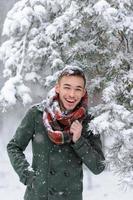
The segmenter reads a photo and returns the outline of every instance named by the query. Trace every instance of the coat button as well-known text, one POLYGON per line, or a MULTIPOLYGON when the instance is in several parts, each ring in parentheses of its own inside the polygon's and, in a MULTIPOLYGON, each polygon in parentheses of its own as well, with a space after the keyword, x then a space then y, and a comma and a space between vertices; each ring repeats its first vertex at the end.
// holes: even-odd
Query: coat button
POLYGON ((69 171, 65 170, 64 173, 65 176, 67 177, 71 176, 70 175, 69 171))
POLYGON ((51 175, 55 175, 56 173, 57 172, 53 169, 51 169, 50 172, 51 175))

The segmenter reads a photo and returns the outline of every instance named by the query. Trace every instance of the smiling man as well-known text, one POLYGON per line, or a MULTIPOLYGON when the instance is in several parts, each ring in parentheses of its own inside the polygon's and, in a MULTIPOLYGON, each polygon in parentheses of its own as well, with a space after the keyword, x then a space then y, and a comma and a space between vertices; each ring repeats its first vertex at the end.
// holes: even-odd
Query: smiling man
POLYGON ((27 185, 26 191, 24 197, 25 200, 82 200, 83 182, 83 174, 82 167, 83 163, 95 174, 101 173, 104 169, 104 156, 102 150, 100 135, 95 135, 87 128, 93 116, 88 115, 88 97, 86 87, 86 79, 82 69, 74 66, 71 67, 64 68, 60 74, 55 86, 48 94, 46 100, 39 104, 34 106, 28 111, 17 130, 13 138, 7 145, 8 153, 12 164, 19 177, 21 182, 27 185), (25 157, 24 151, 31 140, 32 142, 32 152, 33 154, 32 169, 25 157))
POLYGON ((77 76, 73 75, 74 76, 70 76, 66 75, 68 76, 63 76, 58 82, 56 85, 55 89, 58 94, 59 94, 60 104, 61 108, 67 110, 73 110, 81 100, 81 99, 85 94, 86 90, 84 84, 85 86, 84 80, 81 76, 77 76))

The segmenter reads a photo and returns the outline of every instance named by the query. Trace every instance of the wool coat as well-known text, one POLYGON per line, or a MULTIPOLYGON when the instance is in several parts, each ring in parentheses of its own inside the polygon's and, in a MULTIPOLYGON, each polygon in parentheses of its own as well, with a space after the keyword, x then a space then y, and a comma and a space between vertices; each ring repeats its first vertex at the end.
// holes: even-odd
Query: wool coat
POLYGON ((82 166, 83 162, 95 175, 101 173, 104 169, 104 156, 102 152, 101 140, 99 135, 93 135, 92 132, 86 130, 88 122, 88 117, 83 122, 83 127, 82 134, 80 138, 76 143, 72 143, 59 145, 55 144, 49 139, 46 128, 44 127, 43 120, 43 110, 39 105, 35 105, 27 112, 21 123, 17 129, 15 135, 8 144, 7 147, 8 154, 12 165, 19 177, 21 182, 26 185, 26 191, 24 196, 24 200, 82 200, 83 182, 83 175, 82 166), (31 140, 32 144, 32 150, 33 154, 32 165, 31 167, 25 156, 24 151, 31 140))

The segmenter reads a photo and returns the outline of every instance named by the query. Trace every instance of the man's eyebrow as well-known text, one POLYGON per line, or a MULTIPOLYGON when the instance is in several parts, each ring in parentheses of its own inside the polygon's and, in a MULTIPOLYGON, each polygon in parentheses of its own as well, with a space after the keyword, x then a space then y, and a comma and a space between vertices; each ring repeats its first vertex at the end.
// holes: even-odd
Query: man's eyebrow
POLYGON ((67 86, 72 86, 69 84, 65 83, 62 85, 67 86))
MULTIPOLYGON (((62 84, 65 86, 67 86, 71 87, 71 85, 66 83, 62 84)), ((79 85, 77 85, 76 88, 80 88, 83 89, 83 87, 79 85)))

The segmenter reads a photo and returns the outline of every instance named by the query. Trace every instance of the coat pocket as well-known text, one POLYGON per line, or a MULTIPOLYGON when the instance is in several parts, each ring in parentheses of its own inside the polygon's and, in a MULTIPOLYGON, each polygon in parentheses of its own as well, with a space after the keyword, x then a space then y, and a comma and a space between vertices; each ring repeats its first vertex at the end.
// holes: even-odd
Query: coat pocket
POLYGON ((30 188, 34 194, 38 197, 39 197, 39 199, 43 198, 45 200, 47 192, 47 183, 44 179, 44 176, 40 175, 37 174, 35 177, 35 178, 30 185, 30 188))

